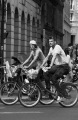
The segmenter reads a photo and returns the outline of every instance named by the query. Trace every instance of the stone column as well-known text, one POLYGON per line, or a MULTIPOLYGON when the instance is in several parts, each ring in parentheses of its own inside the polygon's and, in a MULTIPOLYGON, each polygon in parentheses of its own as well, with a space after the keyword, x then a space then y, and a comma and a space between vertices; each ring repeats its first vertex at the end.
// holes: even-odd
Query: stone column
MULTIPOLYGON (((11 56, 14 56, 14 6, 11 6, 11 56)), ((11 62, 12 64, 12 59, 11 62)))
POLYGON ((18 39, 19 37, 18 46, 18 53, 22 52, 21 51, 21 10, 19 10, 19 30, 18 34, 19 32, 18 39))
POLYGON ((30 40, 32 40, 32 12, 31 10, 30 21, 30 40))
POLYGON ((25 54, 27 54, 27 13, 25 11, 25 54))

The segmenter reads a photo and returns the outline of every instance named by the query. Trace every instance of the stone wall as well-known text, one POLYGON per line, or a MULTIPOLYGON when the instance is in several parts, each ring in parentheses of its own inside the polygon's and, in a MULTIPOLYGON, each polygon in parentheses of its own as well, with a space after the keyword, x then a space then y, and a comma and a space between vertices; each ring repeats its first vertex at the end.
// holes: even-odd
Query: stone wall
POLYGON ((30 50, 29 46, 29 43, 31 39, 35 39, 38 43, 39 46, 41 46, 41 10, 39 5, 32 0, 26 0, 26 1, 24 0, 24 4, 22 1, 23 0, 7 0, 7 15, 6 30, 9 34, 7 38, 4 42, 4 61, 9 60, 10 63, 12 63, 11 56, 17 56, 19 52, 20 53, 23 53, 27 58, 29 55, 30 50))

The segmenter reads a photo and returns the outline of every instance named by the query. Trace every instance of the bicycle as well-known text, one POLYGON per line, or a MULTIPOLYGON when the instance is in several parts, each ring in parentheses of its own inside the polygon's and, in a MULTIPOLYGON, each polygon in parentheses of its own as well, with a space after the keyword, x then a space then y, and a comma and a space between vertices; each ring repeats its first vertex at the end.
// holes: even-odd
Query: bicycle
POLYGON ((50 82, 51 86, 53 89, 47 90, 49 89, 44 88, 46 87, 42 85, 43 87, 41 88, 38 83, 37 81, 37 77, 34 78, 36 79, 31 79, 30 77, 31 75, 27 73, 28 75, 27 74, 29 82, 28 84, 25 84, 20 88, 19 93, 19 100, 22 105, 26 107, 33 107, 38 104, 39 100, 42 104, 50 104, 54 102, 55 101, 57 101, 57 97, 60 96, 62 97, 62 101, 59 102, 60 105, 64 107, 70 107, 74 106, 77 102, 78 98, 78 91, 76 85, 72 84, 74 83, 69 83, 63 80, 65 79, 63 77, 58 80, 59 82, 60 87, 66 90, 67 93, 70 98, 66 98, 63 94, 58 92, 58 91, 53 84, 53 83, 50 82), (51 99, 48 103, 43 97, 43 96, 42 92, 44 93, 46 92, 51 95, 51 99), (24 89, 26 90, 25 94, 23 94, 22 90, 24 89), (32 97, 34 97, 34 100, 32 100, 32 97))
POLYGON ((17 65, 11 65, 10 67, 10 71, 12 75, 13 76, 8 76, 7 72, 8 73, 6 68, 5 70, 5 74, 7 78, 7 80, 3 85, 2 83, 1 90, 1 102, 7 105, 11 105, 15 104, 18 100, 18 95, 19 89, 22 85, 24 83, 24 79, 26 78, 23 78, 24 74, 24 73, 20 67, 19 66, 20 62, 19 61, 17 65))

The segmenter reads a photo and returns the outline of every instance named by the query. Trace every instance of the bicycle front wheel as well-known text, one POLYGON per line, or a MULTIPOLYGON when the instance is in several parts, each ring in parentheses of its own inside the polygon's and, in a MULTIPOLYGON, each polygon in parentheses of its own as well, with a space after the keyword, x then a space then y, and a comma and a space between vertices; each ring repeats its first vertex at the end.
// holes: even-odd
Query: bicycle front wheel
POLYGON ((26 107, 35 107, 33 106, 37 105, 38 101, 39 103, 40 97, 41 95, 40 90, 38 86, 32 83, 33 84, 28 83, 24 85, 23 85, 20 90, 19 93, 19 100, 22 105, 26 107))
POLYGON ((64 97, 61 102, 59 102, 60 105, 64 107, 72 107, 73 106, 77 103, 78 99, 78 90, 76 86, 71 83, 67 83, 67 84, 62 87, 66 90, 66 91, 68 95, 66 96, 68 97, 64 97))
POLYGON ((4 83, 1 87, 1 101, 2 103, 7 105, 11 105, 15 104, 18 100, 18 96, 19 86, 14 82, 6 82, 8 83, 4 83))

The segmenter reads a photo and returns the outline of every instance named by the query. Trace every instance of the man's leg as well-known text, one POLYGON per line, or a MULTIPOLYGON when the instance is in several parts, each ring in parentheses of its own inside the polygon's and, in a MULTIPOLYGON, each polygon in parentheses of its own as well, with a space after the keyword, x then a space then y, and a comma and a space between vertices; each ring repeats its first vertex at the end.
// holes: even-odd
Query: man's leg
POLYGON ((44 73, 44 77, 46 85, 46 89, 50 90, 50 81, 52 77, 52 76, 56 70, 56 66, 53 66, 51 69, 44 73))
POLYGON ((38 74, 36 79, 39 86, 39 87, 43 89, 44 85, 43 87, 42 81, 44 81, 43 70, 41 68, 38 74))
POLYGON ((65 89, 64 89, 59 86, 58 79, 59 79, 67 72, 66 69, 68 69, 66 65, 66 67, 64 66, 59 66, 56 71, 54 75, 53 73, 52 80, 52 81, 56 88, 59 92, 60 93, 65 96, 67 96, 68 95, 65 89))

